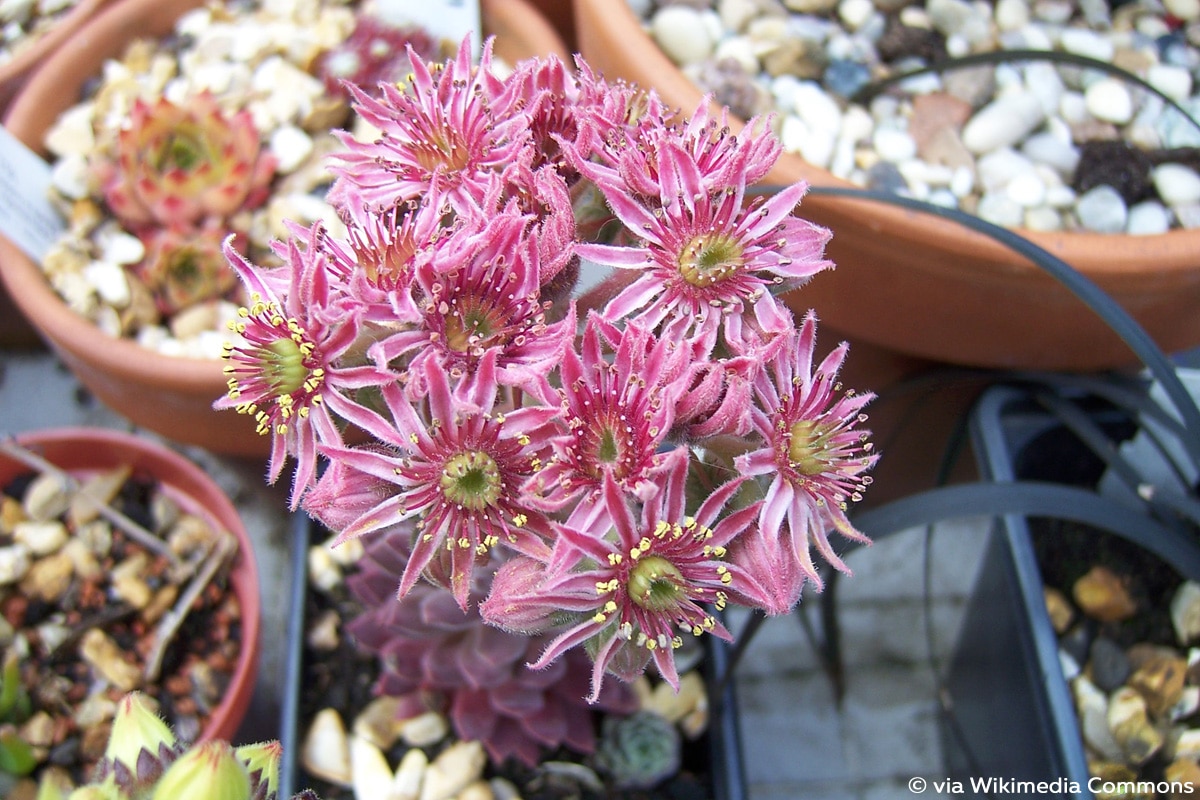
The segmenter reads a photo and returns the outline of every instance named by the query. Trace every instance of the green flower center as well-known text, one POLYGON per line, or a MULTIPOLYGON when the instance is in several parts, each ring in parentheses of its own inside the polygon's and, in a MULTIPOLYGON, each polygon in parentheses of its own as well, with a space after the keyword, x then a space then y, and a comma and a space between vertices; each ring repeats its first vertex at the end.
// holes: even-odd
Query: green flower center
POLYGON ((492 337, 504 328, 505 322, 495 308, 477 298, 462 298, 457 304, 455 311, 445 317, 445 333, 447 346, 456 352, 465 353, 492 337))
POLYGON ((470 511, 481 511, 494 505, 502 494, 502 481, 497 464, 491 456, 481 451, 467 451, 456 454, 446 461, 439 484, 447 500, 470 511))
POLYGON ((799 473, 810 476, 823 473, 829 470, 828 442, 831 431, 817 421, 807 420, 799 420, 790 427, 790 441, 788 447, 788 456, 791 464, 799 473))
POLYGON ((743 249, 735 238, 720 234, 703 234, 692 239, 679 255, 678 264, 681 275, 686 282, 698 288, 705 288, 721 282, 735 275, 745 263, 743 249))
POLYGON ((652 612, 662 612, 675 608, 683 601, 688 598, 682 574, 678 568, 668 560, 659 556, 649 556, 640 559, 630 572, 628 586, 629 595, 633 602, 639 606, 652 612))
POLYGON ((622 438, 622 429, 612 422, 602 422, 594 428, 585 436, 581 451, 584 456, 585 469, 594 479, 603 476, 605 466, 610 467, 614 478, 623 479, 629 472, 629 448, 622 438))
POLYGON ((289 395, 303 388, 309 377, 309 371, 305 363, 305 355, 299 343, 290 338, 277 338, 264 347, 260 349, 260 363, 263 377, 269 385, 273 394, 277 396, 289 395))

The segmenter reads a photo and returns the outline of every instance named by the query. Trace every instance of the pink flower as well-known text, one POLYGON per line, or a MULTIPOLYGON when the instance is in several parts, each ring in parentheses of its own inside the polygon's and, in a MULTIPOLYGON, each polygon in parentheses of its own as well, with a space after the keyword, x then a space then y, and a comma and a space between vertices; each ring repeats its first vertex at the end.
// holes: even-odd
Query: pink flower
POLYGON ((495 378, 502 386, 531 387, 555 367, 574 330, 574 313, 557 322, 548 322, 540 295, 538 243, 525 217, 503 213, 477 228, 466 227, 440 243, 432 258, 417 267, 413 287, 419 299, 419 323, 379 342, 370 353, 382 365, 406 357, 408 371, 419 376, 427 363, 435 362, 461 384, 477 382, 480 365, 490 356, 495 378))
POLYGON ((683 645, 680 630, 698 636, 707 631, 727 640, 733 637, 705 606, 723 609, 731 594, 748 583, 738 568, 723 561, 727 544, 752 523, 758 508, 751 506, 721 515, 742 481, 733 480, 713 491, 692 517, 684 510, 688 459, 673 458, 661 493, 642 505, 640 519, 635 517, 626 495, 611 476, 606 476, 598 501, 584 504, 560 527, 554 557, 540 583, 530 587, 528 568, 518 559, 501 568, 494 581, 492 592, 480 609, 486 621, 504 627, 514 619, 573 617, 553 639, 532 668, 542 669, 571 648, 586 644, 594 662, 591 700, 598 698, 606 671, 615 671, 623 680, 632 680, 652 658, 661 676, 678 689, 674 650, 683 645))
POLYGON ((596 314, 589 314, 583 335, 582 358, 573 349, 565 352, 559 369, 561 389, 543 388, 543 402, 560 405, 558 421, 563 433, 553 439, 554 456, 545 468, 534 477, 527 488, 548 508, 560 508, 588 493, 598 492, 607 476, 625 491, 644 497, 656 492, 656 480, 667 459, 658 451, 672 425, 676 398, 683 387, 678 379, 684 375, 687 353, 668 341, 655 339, 646 329, 632 324, 622 332, 603 322, 596 314), (604 340, 617 349, 611 361, 605 358, 604 340))
MULTIPOLYGON (((866 538, 851 525, 846 513, 850 503, 858 500, 871 478, 865 474, 876 462, 868 432, 857 427, 866 418, 861 409, 875 396, 870 393, 834 395, 842 389, 836 378, 848 348, 844 343, 827 356, 814 372, 813 363, 817 319, 810 311, 792 342, 773 359, 755 384, 756 403, 752 421, 765 446, 735 459, 739 474, 770 476, 770 483, 759 514, 758 536, 785 537, 791 554, 807 578, 822 583, 809 554, 810 541, 827 561, 840 570, 848 571, 829 543, 828 532, 831 527, 850 539, 866 542, 866 538)), ((758 550, 771 553, 775 545, 766 545, 758 550)))
MULTIPOLYGON (((305 248, 293 241, 279 251, 286 259, 281 269, 289 276, 286 294, 262 278, 263 273, 226 242, 224 254, 249 291, 250 306, 242 308, 235 329, 241 340, 225 346, 229 392, 214 404, 216 408, 230 408, 257 418, 259 434, 273 436, 268 481, 276 481, 289 454, 296 459, 290 503, 294 509, 315 478, 317 443, 340 443, 341 437, 335 416, 354 422, 363 419, 364 410, 349 398, 357 390, 395 380, 392 374, 368 365, 341 364, 339 359, 357 343, 359 316, 330 285, 329 262, 319 245, 323 230, 318 223, 311 228, 305 248)), ((274 270, 267 272, 280 281, 274 270)))
POLYGON ((555 412, 552 408, 531 406, 502 413, 490 413, 496 396, 496 383, 480 382, 470 398, 453 396, 445 370, 432 360, 426 366, 427 401, 415 405, 397 384, 385 385, 380 392, 389 418, 364 419, 362 427, 381 446, 368 448, 326 446, 321 452, 351 469, 390 484, 390 494, 340 531, 336 543, 377 531, 389 529, 410 518, 418 519, 411 556, 399 581, 398 595, 404 597, 424 572, 443 575, 460 607, 466 608, 474 564, 498 544, 526 554, 544 556, 548 549, 541 537, 547 532, 541 516, 527 505, 520 487, 533 475, 543 457, 544 428, 555 412), (448 560, 435 564, 437 556, 448 560))
MULTIPOLYGON (((720 171, 734 182, 714 185, 694 153, 676 139, 664 139, 650 156, 656 159, 657 192, 652 198, 613 177, 612 171, 582 161, 574 165, 587 177, 595 181, 624 226, 643 240, 642 246, 628 247, 583 243, 576 248, 580 256, 602 264, 635 270, 638 277, 605 307, 604 317, 612 322, 626 317, 651 327, 676 319, 689 319, 700 336, 712 336, 725 317, 753 316, 761 326, 769 330, 787 317, 771 293, 796 287, 817 272, 833 265, 822 256, 830 232, 791 214, 807 188, 803 183, 790 186, 764 201, 760 196, 746 205, 747 176, 730 169, 720 171)), ((726 323, 726 340, 735 339, 726 323)))
POLYGON ((340 137, 347 151, 338 155, 341 162, 329 199, 339 204, 346 195, 355 195, 373 207, 386 208, 420 197, 439 181, 456 207, 478 203, 487 189, 487 176, 515 162, 531 159, 527 123, 523 116, 495 106, 505 85, 491 73, 491 42, 486 42, 479 67, 472 66, 470 45, 464 40, 456 58, 431 71, 419 58, 412 58, 411 93, 386 83, 380 86, 380 97, 374 97, 351 85, 356 113, 382 133, 374 142, 359 142, 347 133, 340 137))

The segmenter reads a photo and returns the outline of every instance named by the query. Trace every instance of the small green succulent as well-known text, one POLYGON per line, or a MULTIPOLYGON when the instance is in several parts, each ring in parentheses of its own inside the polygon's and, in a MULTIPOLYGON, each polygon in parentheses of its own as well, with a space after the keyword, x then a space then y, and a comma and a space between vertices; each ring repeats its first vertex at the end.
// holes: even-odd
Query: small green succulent
POLYGON ((611 776, 618 787, 628 789, 648 789, 677 772, 680 765, 681 740, 677 728, 662 716, 648 711, 639 711, 625 717, 609 716, 605 718, 596 758, 597 765, 611 776))

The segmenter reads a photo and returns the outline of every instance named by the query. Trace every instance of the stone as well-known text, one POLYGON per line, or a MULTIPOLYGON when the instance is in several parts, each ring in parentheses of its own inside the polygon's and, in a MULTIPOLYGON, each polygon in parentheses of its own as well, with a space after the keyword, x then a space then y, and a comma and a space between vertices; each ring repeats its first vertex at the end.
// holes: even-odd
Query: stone
POLYGON ((1065 178, 1074 174, 1080 159, 1080 152, 1070 141, 1049 133, 1034 133, 1021 144, 1020 152, 1034 162, 1049 166, 1065 178))
POLYGON ((1059 40, 1062 50, 1074 54, 1101 61, 1109 62, 1113 60, 1115 48, 1111 39, 1097 31, 1082 27, 1070 27, 1063 30, 1059 40))
POLYGON ((25 545, 33 556, 44 556, 56 552, 67 543, 69 536, 66 526, 58 520, 53 520, 42 522, 31 520, 27 520, 15 525, 12 535, 15 542, 25 545))
POLYGON ((1090 647, 1088 666, 1092 682, 1102 691, 1112 692, 1124 685, 1132 673, 1132 667, 1123 649, 1110 638, 1098 635, 1090 647))
POLYGON ((352 787, 353 777, 350 753, 350 742, 342 720, 336 709, 326 708, 318 712, 314 717, 304 741, 301 757, 305 769, 314 776, 332 783, 348 788, 352 787))
POLYGON ((47 132, 44 141, 47 150, 54 155, 61 157, 72 156, 87 157, 95 151, 96 145, 92 120, 92 104, 84 103, 73 106, 62 113, 47 132))
POLYGON ((308 646, 319 652, 331 652, 338 647, 340 640, 340 617, 336 611, 328 610, 322 613, 309 625, 305 640, 308 646))
POLYGON ((1148 711, 1154 718, 1160 718, 1166 715, 1181 699, 1187 672, 1187 663, 1183 658, 1161 656, 1152 658, 1138 666, 1128 680, 1128 686, 1138 691, 1144 699, 1148 711))
POLYGON ((420 800, 421 788, 429 763, 428 757, 423 750, 414 747, 405 752, 396 770, 391 788, 391 800, 420 800))
POLYGON ((916 96, 913 100, 912 114, 908 124, 908 133, 915 142, 918 153, 925 153, 933 137, 948 129, 955 132, 959 132, 972 113, 972 106, 961 99, 947 92, 935 92, 916 96))
POLYGON ((998 226, 1013 228, 1020 225, 1024 217, 1022 207, 1011 199, 1006 193, 986 193, 980 197, 975 213, 981 218, 998 226))
POLYGON ((1014 176, 1007 185, 1005 190, 1008 197, 1018 205, 1025 209, 1041 206, 1044 201, 1046 193, 1046 185, 1035 172, 1025 172, 1014 176))
POLYGON ((481 777, 487 762, 487 757, 482 744, 477 741, 459 741, 452 744, 440 753, 430 764, 425 775, 419 800, 450 800, 466 787, 481 777))
POLYGON ((18 585, 21 592, 30 598, 52 603, 56 602, 64 596, 70 587, 73 576, 73 564, 69 555, 60 551, 33 561, 18 585))
POLYGON ((872 145, 881 159, 894 165, 913 158, 917 152, 917 145, 907 131, 883 127, 875 129, 872 139, 872 145))
POLYGON ((1185 165, 1176 163, 1166 163, 1155 166, 1151 174, 1154 186, 1159 196, 1165 204, 1172 206, 1194 204, 1200 201, 1200 177, 1195 170, 1185 165))
POLYGON ((1165 233, 1170 229, 1171 220, 1169 211, 1160 203, 1156 201, 1146 201, 1130 207, 1126 227, 1126 233, 1136 236, 1155 235, 1165 233))
POLYGON ((31 521, 44 522, 56 519, 64 513, 70 504, 71 490, 70 486, 63 478, 51 473, 43 473, 34 478, 28 486, 23 496, 22 505, 26 515, 31 521))
MULTIPOLYGON (((947 128, 932 135, 923 147, 919 147, 918 154, 921 158, 930 163, 947 166, 963 173, 966 186, 963 192, 969 192, 975 183, 974 174, 975 160, 972 154, 964 145, 958 132, 947 128)), ((963 196, 958 190, 954 190, 957 196, 963 196)))
POLYGON ((1188 580, 1180 584, 1172 597, 1170 604, 1170 615, 1177 642, 1181 645, 1187 646, 1200 641, 1200 583, 1188 580))
POLYGON ((477 780, 463 789, 458 795, 457 800, 494 800, 494 794, 489 783, 483 780, 477 780))
POLYGON ((125 655, 118 645, 101 630, 94 628, 85 633, 80 642, 80 657, 93 669, 97 676, 107 681, 122 692, 130 692, 140 687, 142 683, 142 671, 138 666, 125 660, 125 655))
POLYGON ((99 509, 110 502, 128 479, 132 471, 131 467, 124 466, 116 469, 99 472, 86 478, 74 494, 67 510, 66 517, 71 527, 77 530, 99 517, 99 509))
POLYGON ((368 800, 388 797, 393 785, 393 773, 382 751, 373 743, 358 736, 351 736, 349 745, 352 785, 356 800, 368 800))
POLYGON ((976 154, 991 152, 999 148, 1014 145, 1039 126, 1045 120, 1045 113, 1038 99, 1030 93, 1015 93, 1000 97, 987 105, 975 114, 965 125, 962 132, 962 140, 967 149, 976 154))
POLYGON ((1124 82, 1114 78, 1103 78, 1089 85, 1084 94, 1086 108, 1097 119, 1119 125, 1125 124, 1132 119, 1134 110, 1133 99, 1124 82))
POLYGON ((699 674, 693 671, 680 677, 680 687, 678 692, 664 681, 655 686, 646 702, 642 704, 643 709, 657 714, 675 724, 702 705, 707 705, 707 696, 703 681, 699 674))
POLYGON ((1174 65, 1154 63, 1146 70, 1146 80, 1153 87, 1177 102, 1182 103, 1188 101, 1192 94, 1193 82, 1191 72, 1185 68, 1174 65))
POLYGON ((701 62, 712 53, 715 43, 701 13, 692 8, 682 5, 674 5, 660 8, 651 19, 650 31, 655 41, 667 56, 677 65, 687 65, 701 62))
POLYGON ((1200 0, 1164 0, 1164 4, 1168 12, 1173 16, 1185 22, 1193 22, 1200 18, 1200 0))
POLYGON ((1126 686, 1112 693, 1108 706, 1108 724, 1114 739, 1121 748, 1127 762, 1136 765, 1144 764, 1162 748, 1165 738, 1162 731, 1155 727, 1146 712, 1146 702, 1136 690, 1126 686))
POLYGON ((1104 758, 1111 761, 1123 761, 1124 755, 1120 746, 1113 736, 1108 723, 1108 697, 1090 681, 1084 677, 1077 677, 1071 685, 1076 710, 1079 717, 1082 735, 1086 743, 1104 758))
MULTIPOLYGON (((1101 233, 1120 233, 1126 229, 1128 210, 1120 194, 1112 186, 1100 185, 1082 194, 1078 199, 1076 209, 1081 227, 1086 230, 1101 233)), ((1103 621, 1126 618, 1136 610, 1127 594, 1123 597, 1114 584, 1102 584, 1088 580, 1085 590, 1090 601, 1094 606, 1094 611, 1088 610, 1088 614, 1123 615, 1109 619, 1099 616, 1094 617, 1103 621)))
POLYGON ((411 746, 420 747, 432 745, 444 739, 449 732, 449 725, 444 715, 434 711, 429 711, 399 722, 398 732, 403 741, 411 746))

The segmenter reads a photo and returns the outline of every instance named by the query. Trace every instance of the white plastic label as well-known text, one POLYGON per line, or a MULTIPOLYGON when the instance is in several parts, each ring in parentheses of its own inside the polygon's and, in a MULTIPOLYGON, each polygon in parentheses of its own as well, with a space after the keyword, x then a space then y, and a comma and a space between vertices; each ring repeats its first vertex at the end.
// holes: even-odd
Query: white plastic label
POLYGON ((455 44, 459 43, 467 33, 471 32, 473 51, 477 57, 481 49, 481 27, 480 0, 376 0, 375 11, 380 19, 392 25, 418 25, 435 37, 449 40, 455 44))
POLYGON ((34 260, 40 262, 48 250, 66 230, 66 222, 50 203, 51 167, 42 159, 8 131, 0 126, 0 231, 34 260))

